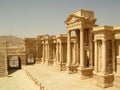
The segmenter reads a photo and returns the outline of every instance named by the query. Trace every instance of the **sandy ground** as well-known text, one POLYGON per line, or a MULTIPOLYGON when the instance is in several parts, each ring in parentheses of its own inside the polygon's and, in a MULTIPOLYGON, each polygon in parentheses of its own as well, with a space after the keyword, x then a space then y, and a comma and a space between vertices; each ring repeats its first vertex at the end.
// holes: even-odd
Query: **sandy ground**
POLYGON ((47 88, 49 90, 120 90, 120 88, 116 88, 115 86, 103 89, 99 87, 94 84, 94 80, 93 78, 84 80, 80 80, 80 78, 78 74, 79 73, 73 74, 68 74, 64 71, 59 71, 52 66, 47 66, 40 64, 36 64, 34 65, 22 67, 28 70, 32 75, 38 79, 40 83, 43 83, 41 84, 45 86, 45 88, 47 88))
POLYGON ((32 82, 32 81, 28 79, 26 75, 24 74, 22 70, 18 70, 14 72, 7 77, 4 77, 0 78, 0 90, 37 90, 35 86, 32 82))
MULTIPOLYGON (((30 72, 42 85, 44 85, 47 90, 120 90, 120 89, 115 87, 115 86, 108 88, 103 89, 94 85, 94 81, 93 78, 84 80, 80 80, 79 75, 77 74, 68 74, 64 71, 59 71, 52 66, 47 66, 40 64, 36 64, 34 65, 24 66, 23 68, 30 72)), ((16 70, 18 71, 14 71, 7 77, 0 78, 0 90, 39 90, 41 89, 37 86, 35 84, 27 75, 28 74, 25 74, 24 70, 16 70)))

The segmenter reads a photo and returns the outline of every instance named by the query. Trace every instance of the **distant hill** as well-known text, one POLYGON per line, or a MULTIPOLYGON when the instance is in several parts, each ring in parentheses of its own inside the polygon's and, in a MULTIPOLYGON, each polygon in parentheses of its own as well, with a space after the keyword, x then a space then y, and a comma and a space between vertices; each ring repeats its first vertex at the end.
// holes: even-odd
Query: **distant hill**
POLYGON ((7 41, 8 42, 8 46, 24 46, 24 40, 21 38, 15 37, 17 36, 10 35, 6 35, 4 36, 0 36, 0 41, 7 41))

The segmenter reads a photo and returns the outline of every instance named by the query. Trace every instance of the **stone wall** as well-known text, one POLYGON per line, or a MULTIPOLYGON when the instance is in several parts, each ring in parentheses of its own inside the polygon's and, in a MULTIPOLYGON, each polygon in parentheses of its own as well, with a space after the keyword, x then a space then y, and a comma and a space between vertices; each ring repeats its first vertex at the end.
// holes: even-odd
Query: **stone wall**
POLYGON ((25 38, 24 42, 25 40, 25 46, 26 58, 26 62, 28 65, 31 58, 31 62, 32 61, 34 61, 29 63, 31 64, 35 63, 36 51, 36 42, 35 38, 25 38), (30 58, 29 56, 30 54, 30 58), (28 59, 29 57, 29 61, 28 59), (32 60, 32 59, 33 59, 34 60, 32 60))
POLYGON ((6 42, 0 42, 0 77, 3 77, 8 75, 7 67, 7 63, 6 50, 6 42))

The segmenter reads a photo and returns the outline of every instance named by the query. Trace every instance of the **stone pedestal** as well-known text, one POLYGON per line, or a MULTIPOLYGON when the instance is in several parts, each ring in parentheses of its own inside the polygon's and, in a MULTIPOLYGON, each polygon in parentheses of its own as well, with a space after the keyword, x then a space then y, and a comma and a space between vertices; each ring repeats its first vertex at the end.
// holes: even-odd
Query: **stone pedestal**
POLYGON ((43 65, 45 62, 45 58, 41 58, 42 61, 41 62, 43 65))
POLYGON ((93 76, 93 69, 91 68, 78 68, 78 72, 80 75, 80 79, 85 79, 94 77, 93 76))
POLYGON ((53 64, 53 60, 51 59, 46 59, 45 61, 45 65, 52 65, 53 64))
POLYGON ((105 88, 113 86, 114 76, 113 74, 106 75, 100 74, 96 73, 98 74, 94 74, 95 82, 96 85, 100 87, 105 88))
POLYGON ((72 74, 71 67, 70 65, 66 65, 66 71, 68 74, 72 74))
POLYGON ((66 71, 66 63, 64 63, 60 64, 62 63, 56 63, 58 62, 54 63, 54 66, 58 69, 56 70, 62 71, 66 71))
POLYGON ((77 73, 78 72, 77 68, 80 66, 76 65, 69 65, 71 66, 67 66, 67 72, 68 74, 77 73))

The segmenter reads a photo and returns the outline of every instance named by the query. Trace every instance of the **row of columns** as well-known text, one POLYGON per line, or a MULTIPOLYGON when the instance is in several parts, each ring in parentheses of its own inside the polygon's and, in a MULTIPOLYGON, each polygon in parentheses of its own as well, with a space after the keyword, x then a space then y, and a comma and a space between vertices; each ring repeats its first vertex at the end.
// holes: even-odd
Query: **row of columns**
MULTIPOLYGON (((76 65, 78 65, 80 61, 79 62, 80 58, 80 54, 79 56, 80 52, 80 41, 79 43, 80 38, 79 35, 80 37, 79 32, 80 31, 75 31, 76 33, 76 40, 73 42, 74 46, 73 44, 74 50, 73 50, 76 54, 76 58, 74 62, 76 62, 76 65)), ((68 31, 68 35, 67 46, 67 53, 68 51, 67 56, 67 66, 71 65, 72 63, 72 46, 71 43, 72 45, 71 41, 72 43, 71 38, 72 40, 71 35, 71 31, 68 31)), ((73 56, 75 57, 74 54, 73 56)))
MULTIPOLYGON (((76 54, 77 59, 76 60, 77 64, 75 64, 81 68, 84 68, 84 31, 82 27, 81 29, 77 30, 75 30, 76 36, 76 45, 73 45, 77 47, 76 50, 73 51, 76 52, 77 56, 76 54)), ((67 40, 68 38, 67 43, 67 64, 66 65, 68 69, 67 68, 68 71, 68 73, 72 64, 72 51, 71 47, 72 49, 71 42, 71 32, 73 31, 69 30, 68 32, 68 36, 67 40)))
MULTIPOLYGON (((65 48, 66 42, 63 42, 62 39, 58 38, 56 42, 56 61, 54 61, 54 64, 58 69, 62 71, 63 70, 65 70, 65 61, 64 63, 66 55, 66 54, 65 50, 66 52, 67 48, 65 48)), ((61 36, 61 38, 62 38, 62 37, 61 36)))

